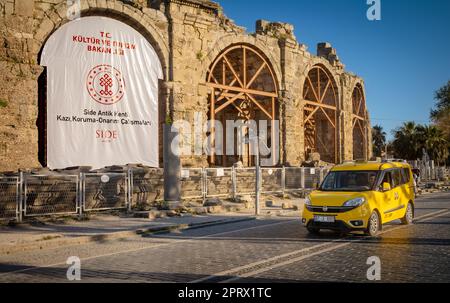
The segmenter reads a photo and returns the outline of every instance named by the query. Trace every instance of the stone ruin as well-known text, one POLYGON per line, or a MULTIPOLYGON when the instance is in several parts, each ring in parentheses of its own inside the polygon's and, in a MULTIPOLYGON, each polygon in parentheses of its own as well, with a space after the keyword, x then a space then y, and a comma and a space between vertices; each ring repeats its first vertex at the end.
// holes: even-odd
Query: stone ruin
MULTIPOLYGON (((239 74, 238 78, 245 73, 250 77, 262 69, 249 90, 244 91, 245 98, 236 101, 235 108, 229 107, 215 118, 259 117, 264 119, 280 121, 280 144, 279 161, 272 164, 298 166, 308 162, 337 163, 354 159, 371 159, 371 128, 366 103, 363 79, 346 71, 335 50, 329 43, 318 43, 316 53, 309 52, 306 46, 297 41, 293 26, 286 23, 257 20, 255 33, 250 33, 227 18, 219 4, 211 1, 201 0, 122 0, 81 0, 81 17, 97 15, 116 19, 133 27, 151 43, 158 55, 164 70, 164 80, 160 82, 159 93, 160 156, 162 154, 162 126, 165 122, 183 119, 194 122, 193 112, 202 112, 205 118, 211 118, 211 94, 218 92, 234 96, 241 91, 230 73, 224 76, 225 86, 218 86, 211 77, 219 77, 211 67, 223 65, 225 53, 239 74), (266 113, 256 106, 253 100, 257 100, 268 109, 266 113), (248 56, 244 65, 241 50, 245 48, 248 56)), ((0 122, 0 171, 46 167, 46 84, 45 70, 39 63, 40 53, 48 38, 62 25, 70 21, 67 16, 67 0, 0 0, 0 122)), ((252 166, 254 162, 251 157, 227 158, 219 156, 204 155, 200 156, 183 156, 181 162, 184 167, 230 166, 239 161, 245 166, 252 166)))

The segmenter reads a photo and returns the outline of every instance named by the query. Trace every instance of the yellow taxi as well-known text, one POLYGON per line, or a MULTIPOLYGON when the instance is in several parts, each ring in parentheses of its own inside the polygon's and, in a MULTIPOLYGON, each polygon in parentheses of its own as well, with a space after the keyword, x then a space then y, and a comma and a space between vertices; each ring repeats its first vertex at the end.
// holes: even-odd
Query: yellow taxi
POLYGON ((375 236, 382 228, 383 224, 399 219, 404 224, 412 224, 414 216, 415 185, 411 168, 409 164, 401 162, 352 162, 338 165, 331 169, 319 187, 306 197, 302 218, 302 222, 309 232, 315 234, 322 229, 339 231, 345 233, 356 231, 361 231, 370 236, 375 236))

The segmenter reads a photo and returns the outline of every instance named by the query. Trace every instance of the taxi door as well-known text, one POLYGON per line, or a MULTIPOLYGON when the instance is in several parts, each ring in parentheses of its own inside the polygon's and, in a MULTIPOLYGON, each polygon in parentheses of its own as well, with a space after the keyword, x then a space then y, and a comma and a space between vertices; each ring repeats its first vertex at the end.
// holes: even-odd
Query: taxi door
POLYGON ((410 169, 411 168, 402 168, 402 174, 404 179, 404 183, 405 199, 406 206, 409 201, 414 201, 415 197, 415 193, 414 178, 410 169))
POLYGON ((392 170, 385 170, 383 174, 379 188, 380 188, 377 194, 377 200, 381 202, 379 202, 379 210, 382 218, 382 223, 388 222, 392 216, 391 210, 397 207, 396 202, 397 200, 395 199, 392 178, 392 170), (387 191, 382 191, 383 183, 389 183, 391 186, 391 190, 387 191))
POLYGON ((401 184, 399 187, 399 194, 400 198, 399 205, 399 209, 396 215, 397 218, 403 218, 405 215, 408 203, 411 201, 414 201, 415 195, 414 190, 415 190, 411 172, 409 168, 404 167, 399 169, 399 170, 401 174, 401 184))
POLYGON ((404 212, 406 208, 407 203, 406 198, 407 200, 407 194, 405 191, 404 181, 402 175, 400 168, 395 168, 392 172, 393 190, 393 194, 394 202, 391 209, 387 210, 386 216, 387 216, 389 221, 397 219, 403 217, 404 212))

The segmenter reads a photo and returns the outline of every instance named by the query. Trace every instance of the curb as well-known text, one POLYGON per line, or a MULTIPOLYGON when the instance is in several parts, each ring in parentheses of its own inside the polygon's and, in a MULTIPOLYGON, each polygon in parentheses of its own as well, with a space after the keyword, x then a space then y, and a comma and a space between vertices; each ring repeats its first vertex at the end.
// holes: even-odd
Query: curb
POLYGON ((246 217, 248 218, 229 219, 213 220, 199 223, 179 224, 171 224, 173 225, 151 227, 142 229, 142 228, 133 230, 114 232, 106 234, 98 234, 90 236, 82 236, 70 238, 64 238, 20 244, 9 247, 0 247, 0 255, 8 255, 14 253, 24 252, 36 250, 49 249, 64 246, 80 245, 95 242, 99 242, 123 238, 156 234, 168 233, 177 230, 185 230, 201 228, 210 226, 241 222, 246 221, 255 220, 255 217, 246 217))
POLYGON ((162 234, 171 232, 176 230, 177 231, 197 229, 212 226, 222 225, 226 224, 243 222, 248 221, 256 220, 256 217, 246 217, 248 218, 231 219, 233 220, 225 219, 213 221, 209 221, 200 223, 180 224, 175 226, 171 226, 157 230, 144 231, 144 232, 138 234, 144 235, 143 236, 151 234, 162 234))

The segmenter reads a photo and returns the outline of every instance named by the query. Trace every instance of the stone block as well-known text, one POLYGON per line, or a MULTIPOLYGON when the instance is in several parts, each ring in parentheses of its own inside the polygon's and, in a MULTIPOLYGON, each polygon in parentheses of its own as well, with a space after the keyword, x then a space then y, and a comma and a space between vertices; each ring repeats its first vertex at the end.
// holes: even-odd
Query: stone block
POLYGON ((40 23, 40 25, 33 38, 39 41, 43 41, 46 37, 54 28, 54 23, 48 18, 44 18, 40 23))
POLYGON ((209 198, 205 201, 204 206, 220 206, 224 203, 218 198, 209 198))
POLYGON ((15 4, 14 11, 16 15, 26 16, 28 17, 33 16, 34 4, 34 0, 17 0, 13 3, 15 4))
POLYGON ((14 3, 12 2, 6 2, 5 5, 5 14, 8 15, 12 15, 14 12, 14 3))

